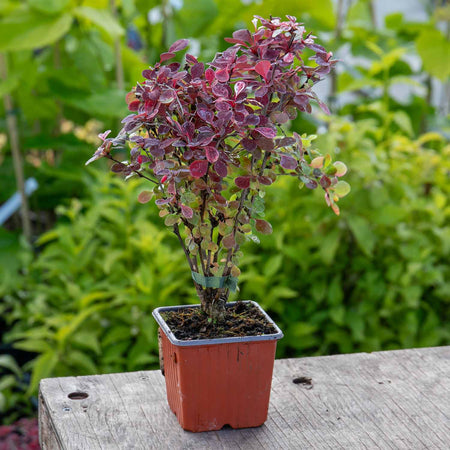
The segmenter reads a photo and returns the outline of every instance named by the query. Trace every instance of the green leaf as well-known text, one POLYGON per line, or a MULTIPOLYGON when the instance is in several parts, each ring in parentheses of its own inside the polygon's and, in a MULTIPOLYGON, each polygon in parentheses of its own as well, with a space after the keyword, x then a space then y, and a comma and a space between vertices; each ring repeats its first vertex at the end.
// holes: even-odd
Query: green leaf
POLYGON ((361 217, 357 216, 351 216, 347 218, 347 222, 350 229, 355 237, 358 245, 361 249, 367 256, 372 257, 376 241, 375 235, 373 231, 370 227, 367 221, 361 217))
POLYGON ((78 372, 81 368, 82 373, 89 374, 94 374, 98 372, 97 367, 91 357, 84 353, 83 352, 71 349, 64 357, 65 361, 74 368, 78 372))
POLYGON ((75 8, 74 12, 77 17, 83 19, 88 20, 107 33, 112 37, 119 37, 124 35, 124 29, 109 11, 90 7, 86 6, 81 6, 76 8, 75 8))
POLYGON ((416 41, 416 47, 418 53, 422 59, 424 69, 432 75, 444 81, 450 74, 450 66, 449 62, 450 48, 450 43, 438 29, 432 27, 428 27, 423 30, 416 41))
POLYGON ((115 89, 106 89, 86 97, 64 98, 65 103, 89 114, 92 116, 96 116, 108 118, 116 118, 127 114, 128 111, 125 100, 125 92, 115 89))
POLYGON ((393 120, 399 128, 403 131, 409 136, 413 136, 414 132, 412 125, 411 120, 408 114, 404 111, 399 110, 394 113, 393 120))
POLYGON ((41 14, 23 11, 19 14, 14 14, 0 21, 0 51, 13 51, 33 49, 46 46, 55 42, 67 33, 71 26, 73 18, 70 14, 64 14, 60 16, 44 16, 41 14))
POLYGON ((310 323, 304 322, 300 322, 295 324, 291 327, 290 331, 295 338, 301 338, 305 336, 309 335, 313 333, 317 330, 317 326, 310 323))
POLYGON ((73 334, 72 342, 77 344, 77 345, 87 349, 93 350, 99 356, 101 352, 100 346, 97 335, 98 335, 98 332, 93 330, 80 330, 73 334))
POLYGON ((169 227, 173 226, 174 225, 179 222, 180 219, 179 216, 178 216, 174 214, 170 214, 165 217, 164 224, 169 227))
POLYGON ((178 36, 186 36, 186 35, 194 37, 201 35, 206 27, 211 23, 218 14, 218 10, 217 6, 213 0, 184 0, 182 9, 174 11, 173 20, 178 36), (192 20, 194 16, 196 20, 192 20))
POLYGON ((0 367, 6 368, 8 369, 12 372, 18 377, 22 377, 22 372, 20 368, 13 357, 10 355, 0 355, 0 367))
POLYGON ((278 254, 273 256, 268 259, 264 266, 264 274, 267 278, 271 278, 277 273, 281 266, 283 261, 283 256, 282 254, 278 254))
POLYGON ((30 352, 39 352, 39 353, 50 350, 50 346, 49 345, 46 341, 40 340, 25 340, 14 343, 14 348, 30 352))
POLYGON ((334 191, 339 197, 343 197, 347 195, 350 192, 351 188, 349 184, 346 182, 341 180, 333 187, 334 191))
POLYGON ((34 9, 40 12, 47 14, 53 14, 61 12, 68 5, 70 0, 28 0, 28 4, 34 9))
POLYGON ((41 379, 49 377, 52 373, 58 361, 58 356, 54 350, 50 350, 44 353, 34 360, 31 381, 27 391, 27 395, 31 395, 35 393, 41 379))
POLYGON ((322 259, 325 264, 330 265, 334 261, 335 255, 339 245, 341 235, 341 231, 337 228, 334 228, 332 231, 328 232, 322 240, 319 252, 322 259))
POLYGON ((14 90, 19 84, 19 79, 17 76, 13 76, 9 75, 8 79, 0 81, 0 97, 2 97, 7 94, 8 94, 14 90))
MULTIPOLYGON (((13 387, 17 384, 17 380, 15 376, 13 375, 6 375, 1 377, 0 378, 0 392, 4 392, 8 389, 12 388, 13 387)), ((0 413, 2 409, 0 403, 0 413)))

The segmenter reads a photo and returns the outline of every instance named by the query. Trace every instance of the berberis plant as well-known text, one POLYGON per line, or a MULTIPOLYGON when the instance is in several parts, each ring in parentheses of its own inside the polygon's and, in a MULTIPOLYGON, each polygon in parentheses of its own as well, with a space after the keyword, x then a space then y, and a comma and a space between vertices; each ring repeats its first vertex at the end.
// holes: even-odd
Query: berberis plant
POLYGON ((272 232, 272 227, 264 218, 264 190, 280 176, 286 175, 298 178, 308 189, 324 188, 326 202, 339 215, 338 199, 349 192, 349 184, 338 179, 348 170, 342 162, 332 162, 330 155, 323 156, 311 146, 311 139, 294 131, 290 137, 284 129, 299 111, 311 113, 311 101, 315 100, 325 113, 328 109, 311 89, 335 64, 332 54, 314 42, 315 37, 290 15, 285 22, 276 17, 268 20, 255 15, 253 33, 244 29, 234 32, 232 37, 225 40, 232 45, 206 65, 187 53, 184 66, 178 62, 162 65, 188 46, 188 40, 182 39, 175 42, 153 67, 143 71, 144 82, 138 83, 126 97, 129 110, 134 112, 121 120, 124 125, 116 138, 108 138, 108 131, 99 136, 104 141, 87 164, 102 157, 115 161, 110 170, 126 175, 144 178, 155 185, 152 190, 140 192, 138 202, 147 203, 154 197, 165 223, 176 235, 185 253, 203 310, 214 322, 222 320, 230 291, 235 290, 240 271, 238 267, 241 246, 248 240, 258 241, 253 231, 267 234, 272 232), (130 161, 119 161, 111 155, 112 150, 124 148, 128 143, 130 150, 130 161), (306 49, 315 63, 309 67, 301 57, 306 49))

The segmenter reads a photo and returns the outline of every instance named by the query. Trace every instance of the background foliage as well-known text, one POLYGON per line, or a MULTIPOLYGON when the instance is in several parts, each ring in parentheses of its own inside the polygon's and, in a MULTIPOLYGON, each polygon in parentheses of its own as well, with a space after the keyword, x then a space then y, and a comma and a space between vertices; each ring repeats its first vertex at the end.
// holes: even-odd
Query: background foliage
POLYGON ((341 215, 338 219, 324 206, 321 194, 306 195, 293 180, 284 179, 268 190, 266 214, 275 232, 244 248, 239 298, 257 299, 279 323, 286 336, 279 344, 278 357, 297 356, 450 344, 450 293, 450 155, 448 115, 449 70, 449 7, 443 2, 422 2, 429 19, 419 23, 407 21, 400 12, 389 14, 381 24, 370 1, 292 0, 282 1, 198 0, 46 1, 0 1, 0 51, 8 67, 8 76, 0 81, 0 94, 11 98, 15 108, 0 115, 0 203, 6 201, 16 189, 5 116, 15 114, 26 176, 35 176, 40 186, 30 199, 33 240, 31 245, 20 238, 20 220, 15 215, 0 230, 0 413, 7 423, 32 412, 38 381, 43 377, 157 368, 156 328, 150 313, 155 306, 197 301, 178 241, 165 230, 155 208, 138 205, 136 198, 145 185, 135 179, 125 183, 103 167, 86 170, 83 164, 97 144, 96 133, 106 128, 119 129, 118 118, 124 115, 124 93, 141 78, 141 71, 177 38, 191 37, 191 51, 204 60, 227 45, 222 40, 235 29, 249 24, 253 15, 295 15, 342 59, 339 68, 319 95, 329 97, 333 116, 316 113, 293 120, 290 130, 317 134, 312 145, 347 162, 352 193, 341 201, 341 215), (445 101, 435 100, 439 88, 445 101))

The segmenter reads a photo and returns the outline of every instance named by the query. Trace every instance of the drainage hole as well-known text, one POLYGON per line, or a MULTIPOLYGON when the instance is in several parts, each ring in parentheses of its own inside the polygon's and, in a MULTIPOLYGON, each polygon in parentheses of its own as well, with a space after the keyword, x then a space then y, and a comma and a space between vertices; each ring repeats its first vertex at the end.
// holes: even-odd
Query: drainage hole
POLYGON ((68 398, 72 399, 73 400, 79 400, 86 399, 88 396, 88 394, 84 392, 80 392, 76 391, 78 392, 73 392, 69 394, 68 393, 68 398))

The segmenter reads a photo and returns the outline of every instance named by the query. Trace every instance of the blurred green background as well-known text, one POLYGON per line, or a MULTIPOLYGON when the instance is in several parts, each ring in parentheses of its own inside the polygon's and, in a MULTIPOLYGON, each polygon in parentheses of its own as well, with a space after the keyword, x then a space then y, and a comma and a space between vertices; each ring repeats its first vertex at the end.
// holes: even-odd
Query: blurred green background
POLYGON ((290 130, 317 135, 313 144, 347 163, 352 191, 341 203, 341 216, 336 218, 324 203, 323 193, 299 190, 295 180, 282 179, 266 193, 267 215, 275 232, 244 248, 239 298, 257 300, 281 326, 286 336, 279 343, 278 358, 450 344, 450 128, 448 119, 450 99, 450 5, 447 1, 317 0, 30 0, 16 1, 0 0, 0 16, 0 205, 17 191, 17 176, 34 177, 40 185, 29 199, 30 239, 26 240, 18 211, 0 227, 0 414, 5 424, 35 412, 37 386, 41 377, 77 375, 157 368, 156 326, 150 312, 157 306, 196 302, 189 271, 178 243, 165 229, 154 205, 138 205, 136 197, 143 184, 134 180, 127 182, 108 172, 108 164, 102 161, 86 169, 84 164, 98 145, 97 133, 110 128, 117 133, 121 117, 127 114, 124 96, 141 78, 141 74, 176 38, 191 38, 190 52, 206 62, 227 45, 222 39, 250 23, 253 15, 296 16, 340 61, 335 72, 319 85, 318 95, 330 104, 331 117, 316 111, 292 121, 290 130))

